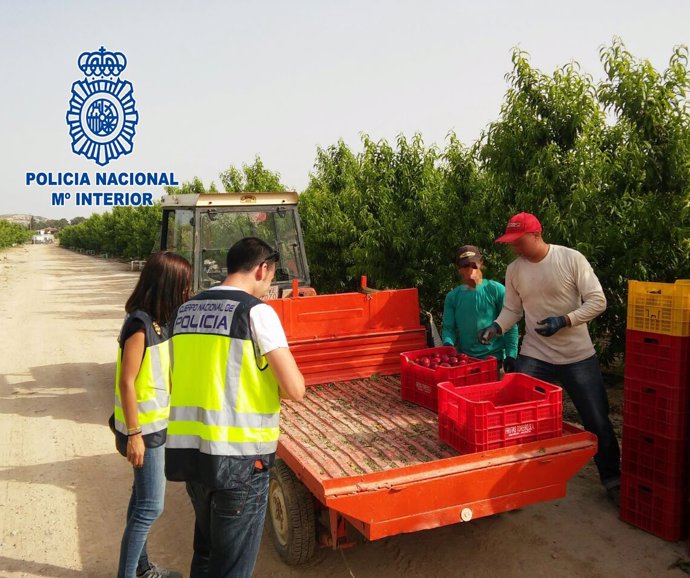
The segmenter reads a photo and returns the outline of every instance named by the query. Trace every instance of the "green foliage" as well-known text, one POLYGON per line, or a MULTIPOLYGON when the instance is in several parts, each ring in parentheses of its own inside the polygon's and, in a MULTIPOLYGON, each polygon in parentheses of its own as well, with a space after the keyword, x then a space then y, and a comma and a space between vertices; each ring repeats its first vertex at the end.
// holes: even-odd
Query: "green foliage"
POLYGON ((162 214, 160 205, 151 206, 125 207, 115 207, 112 211, 101 214, 93 214, 87 219, 62 230, 60 236, 60 242, 63 246, 95 251, 129 259, 146 259, 155 248, 155 243, 159 234, 162 214))
POLYGON ((0 249, 10 247, 13 245, 24 243, 30 240, 33 232, 19 224, 9 222, 4 220, 0 220, 0 249))
POLYGON ((63 218, 59 219, 44 219, 46 220, 36 219, 32 218, 31 223, 31 229, 35 231, 43 229, 52 228, 62 229, 70 224, 68 220, 63 218))
MULTIPOLYGON (((207 192, 200 178, 195 176, 192 180, 193 181, 185 182, 178 186, 164 186, 165 193, 170 195, 193 194, 203 194, 207 192)), ((211 187, 214 190, 209 190, 208 192, 218 192, 215 190, 215 186, 212 182, 211 187)))
POLYGON ((592 324, 592 331, 605 363, 624 350, 627 279, 669 281, 690 276, 690 118, 687 95, 690 84, 687 48, 676 48, 665 71, 656 71, 649 62, 635 59, 618 39, 600 52, 606 78, 597 84, 573 62, 548 75, 533 68, 525 52, 513 52, 513 69, 507 76, 509 87, 498 119, 489 125, 477 143, 467 150, 452 133, 442 151, 424 145, 418 134, 409 141, 399 136, 395 145, 363 137, 363 151, 356 155, 342 142, 319 150, 308 187, 299 200, 313 282, 321 292, 353 289, 359 274, 368 274, 373 285, 381 287, 419 287, 422 306, 439 311, 445 293, 455 282, 451 261, 453 249, 465 243, 478 244, 487 254, 490 276, 501 279, 512 257, 506 249, 493 243, 512 215, 523 210, 536 214, 543 222, 546 241, 576 248, 589 259, 602 282, 609 304, 607 312, 592 324))
POLYGON ((609 309, 597 322, 598 332, 611 337, 614 352, 621 351, 624 345, 624 331, 628 279, 667 281, 690 277, 690 132, 690 117, 686 95, 690 86, 687 47, 675 48, 667 69, 657 72, 648 61, 636 60, 617 39, 611 47, 602 49, 601 56, 607 77, 598 88, 598 96, 605 111, 615 116, 616 123, 604 127, 602 149, 607 159, 603 184, 595 200, 600 208, 594 220, 593 236, 598 247, 594 260, 601 272, 601 279, 609 298, 609 309))
POLYGON ((689 231, 688 194, 690 187, 690 130, 686 96, 690 82, 687 69, 687 48, 676 48, 666 71, 657 72, 648 61, 636 60, 618 40, 600 52, 607 78, 598 85, 571 64, 548 77, 531 68, 525 55, 516 51, 510 87, 499 120, 489 127, 477 149, 480 166, 490 181, 493 199, 500 199, 501 220, 520 210, 536 213, 543 221, 547 240, 577 248, 589 258, 601 280, 609 301, 608 311, 591 325, 607 362, 624 349, 627 290, 627 279, 670 281, 690 275, 687 240, 689 231))
MULTIPOLYGON (((592 323, 592 332, 604 362, 612 361, 624 348, 628 279, 667 281, 690 277, 690 131, 688 49, 675 48, 666 69, 658 71, 647 61, 636 59, 617 38, 600 52, 605 78, 597 83, 573 62, 547 75, 531 66, 527 53, 515 50, 506 95, 497 120, 489 125, 475 144, 466 148, 451 132, 442 149, 425 145, 421 136, 398 137, 394 143, 362 136, 362 151, 356 154, 343 141, 318 150, 309 183, 299 202, 313 283, 320 293, 355 290, 360 275, 368 275, 371 285, 380 288, 418 287, 422 307, 439 313, 446 293, 457 281, 452 261, 455 248, 466 243, 481 246, 488 260, 487 276, 501 280, 512 257, 506 247, 493 244, 512 214, 523 211, 533 212, 542 220, 546 241, 576 248, 590 260, 604 287, 609 305, 606 313, 592 323)), ((146 257, 158 231, 160 207, 140 209, 119 208, 65 228, 61 236, 62 244, 131 257, 146 257)), ((258 156, 252 165, 231 166, 219 176, 226 192, 283 191, 280 175, 267 169, 258 156)), ((179 187, 166 187, 167 193, 203 193, 204 185, 197 177, 179 187)))
POLYGON ((436 149, 425 147, 420 134, 409 140, 400 135, 394 147, 385 141, 374 142, 367 136, 362 137, 364 151, 356 156, 341 140, 337 145, 319 150, 308 188, 300 197, 300 208, 313 283, 322 292, 354 289, 360 275, 366 274, 374 287, 420 287, 420 296, 424 307, 438 308, 453 282, 452 260, 454 245, 465 233, 460 227, 458 211, 462 203, 462 195, 448 194, 450 183, 457 184, 458 193, 473 185, 476 174, 468 152, 453 136, 444 157, 436 149))
POLYGON ((267 192, 286 191, 285 187, 280 180, 280 174, 266 169, 261 159, 258 155, 252 165, 242 164, 241 170, 233 165, 219 175, 224 188, 225 192, 267 192))

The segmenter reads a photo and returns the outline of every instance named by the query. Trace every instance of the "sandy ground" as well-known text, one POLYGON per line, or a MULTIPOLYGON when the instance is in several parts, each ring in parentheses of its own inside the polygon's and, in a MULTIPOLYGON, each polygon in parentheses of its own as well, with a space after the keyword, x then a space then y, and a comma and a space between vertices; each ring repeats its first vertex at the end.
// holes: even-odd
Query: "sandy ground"
MULTIPOLYGON (((111 411, 116 340, 123 313, 123 304, 137 277, 125 265, 71 253, 56 246, 27 246, 0 252, 0 317, 0 575, 4 577, 27 576, 73 577, 114 575, 132 474, 125 460, 114 451, 112 435, 105 424, 111 411)), ((308 565, 295 569, 283 565, 265 534, 256 570, 257 577, 312 577, 475 576, 479 577, 538 576, 601 577, 684 576, 682 570, 668 568, 687 553, 686 543, 670 544, 620 522, 597 482, 593 467, 589 465, 571 481, 567 498, 471 523, 385 539, 343 551, 321 550, 308 565)), ((182 485, 168 484, 166 511, 153 528, 149 550, 155 562, 187 572, 191 555, 193 515, 182 485)))

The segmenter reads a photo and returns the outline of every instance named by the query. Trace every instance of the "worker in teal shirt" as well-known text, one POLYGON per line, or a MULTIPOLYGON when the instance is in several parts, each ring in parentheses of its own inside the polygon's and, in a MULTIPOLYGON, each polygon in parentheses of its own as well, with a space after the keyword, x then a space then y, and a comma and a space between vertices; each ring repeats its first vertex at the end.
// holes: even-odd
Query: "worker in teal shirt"
POLYGON ((495 356, 506 373, 514 371, 518 348, 518 337, 517 326, 487 345, 479 343, 477 336, 480 330, 490 325, 502 310, 506 288, 499 282, 482 278, 484 261, 478 247, 467 245, 458 249, 455 263, 462 283, 448 294, 445 301, 442 328, 442 341, 444 345, 454 346, 460 352, 472 357, 483 359, 489 356, 495 356))

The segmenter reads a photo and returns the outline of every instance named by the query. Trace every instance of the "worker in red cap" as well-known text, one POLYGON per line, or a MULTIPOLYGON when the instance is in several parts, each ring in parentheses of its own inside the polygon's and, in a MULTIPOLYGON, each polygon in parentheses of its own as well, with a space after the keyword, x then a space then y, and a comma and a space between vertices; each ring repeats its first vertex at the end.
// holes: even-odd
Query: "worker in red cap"
POLYGON ((606 299, 600 283, 587 259, 578 251, 565 247, 546 243, 542 237, 542 225, 533 214, 521 213, 510 219, 503 235, 495 241, 510 244, 517 257, 508 267, 505 280, 506 292, 503 309, 494 322, 479 332, 479 342, 487 343, 508 331, 525 316, 525 334, 516 363, 516 371, 550 382, 559 382, 571 398, 582 420, 584 428, 598 436, 598 450, 595 460, 601 480, 610 498, 617 503, 619 499, 620 481, 620 452, 618 442, 609 417, 609 403, 597 357, 586 324, 606 310, 606 299))

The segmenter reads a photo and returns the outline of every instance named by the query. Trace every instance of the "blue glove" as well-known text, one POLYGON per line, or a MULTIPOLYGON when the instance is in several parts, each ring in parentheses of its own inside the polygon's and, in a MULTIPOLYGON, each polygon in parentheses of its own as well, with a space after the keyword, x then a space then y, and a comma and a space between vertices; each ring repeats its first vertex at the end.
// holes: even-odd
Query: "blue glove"
POLYGON ((482 344, 487 345, 498 335, 502 333, 501 327, 495 322, 489 326, 479 331, 478 336, 478 341, 482 344))
POLYGON ((534 330, 539 334, 548 337, 553 335, 567 325, 566 317, 562 316, 558 317, 552 316, 537 322, 537 324, 544 327, 539 327, 534 330))

